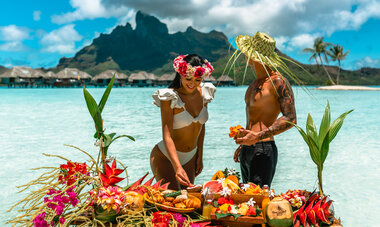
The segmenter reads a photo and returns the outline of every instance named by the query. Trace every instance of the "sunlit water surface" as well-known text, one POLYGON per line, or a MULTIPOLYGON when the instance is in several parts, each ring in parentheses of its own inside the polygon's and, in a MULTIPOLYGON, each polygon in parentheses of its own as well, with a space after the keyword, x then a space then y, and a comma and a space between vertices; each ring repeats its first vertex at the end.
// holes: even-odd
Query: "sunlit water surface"
MULTIPOLYGON (((96 157, 97 151, 93 139, 94 127, 86 106, 81 89, 0 89, 0 164, 0 225, 4 226, 6 221, 15 216, 16 212, 6 213, 8 209, 26 194, 17 192, 16 185, 22 185, 37 177, 38 172, 29 169, 37 167, 58 165, 61 161, 56 158, 45 157, 41 153, 58 154, 78 162, 87 161, 87 157, 73 148, 65 147, 64 144, 71 144, 86 150, 96 157)), ((378 226, 377 216, 380 210, 379 206, 380 202, 377 188, 380 184, 379 172, 380 168, 379 154, 380 150, 380 91, 318 91, 309 86, 310 96, 301 88, 294 88, 298 122, 304 129, 307 115, 310 112, 318 126, 328 99, 330 102, 333 120, 348 109, 356 109, 346 119, 341 130, 330 146, 330 151, 323 170, 324 190, 334 201, 336 215, 342 218, 344 226, 378 226)), ((112 145, 108 153, 115 156, 126 165, 131 182, 136 180, 150 170, 149 157, 151 149, 161 138, 160 110, 152 104, 152 93, 158 88, 114 88, 103 112, 104 124, 108 132, 133 135, 137 142, 122 139, 112 145)), ((236 145, 228 136, 229 127, 239 124, 245 125, 244 94, 247 87, 218 88, 214 99, 209 105, 209 120, 206 125, 206 131, 204 149, 204 169, 200 176, 196 179, 196 183, 208 181, 216 170, 232 167, 239 170, 239 166, 232 158, 236 145)), ((275 137, 279 152, 279 158, 276 174, 272 185, 276 193, 285 192, 289 189, 303 189, 312 190, 317 187, 316 166, 311 160, 307 146, 294 128, 275 137)), ((104 89, 90 87, 90 91, 98 101, 104 89)))

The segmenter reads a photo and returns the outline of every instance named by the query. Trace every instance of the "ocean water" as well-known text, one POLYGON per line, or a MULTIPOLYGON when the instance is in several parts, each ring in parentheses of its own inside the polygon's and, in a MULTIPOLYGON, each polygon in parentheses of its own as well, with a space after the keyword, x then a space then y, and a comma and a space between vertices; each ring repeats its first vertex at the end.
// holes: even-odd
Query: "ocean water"
MULTIPOLYGON (((62 162, 58 158, 44 157, 41 153, 57 154, 78 162, 85 162, 88 158, 80 152, 63 144, 69 144, 77 146, 96 156, 98 152, 93 140, 94 127, 83 98, 82 89, 0 89, 0 202, 0 226, 5 226, 5 222, 16 214, 6 212, 12 205, 23 197, 26 193, 17 193, 16 185, 22 185, 37 177, 39 172, 30 169, 43 166, 57 166, 62 162)), ((324 192, 333 198, 336 216, 342 218, 344 226, 378 226, 377 216, 380 211, 379 203, 380 169, 380 91, 318 91, 309 86, 310 96, 302 88, 294 87, 298 124, 305 128, 306 117, 309 112, 318 126, 328 99, 331 105, 332 119, 351 109, 356 110, 348 115, 340 131, 330 146, 330 151, 325 163, 323 173, 324 192)), ((108 132, 115 132, 119 134, 127 134, 135 137, 136 143, 122 138, 111 146, 109 154, 115 156, 126 165, 130 181, 135 181, 150 170, 149 157, 151 149, 161 138, 160 110, 153 105, 151 95, 158 88, 114 88, 103 111, 104 125, 108 132)), ((206 124, 206 131, 204 149, 204 170, 196 180, 196 184, 208 181, 217 170, 229 167, 239 170, 239 164, 233 162, 233 153, 237 146, 228 136, 229 127, 239 124, 245 125, 244 94, 247 87, 219 87, 215 95, 215 99, 209 104, 209 120, 206 124)), ((276 193, 285 192, 289 189, 301 189, 314 190, 317 186, 317 170, 309 155, 308 148, 295 128, 275 137, 279 153, 278 165, 272 186, 276 193)), ((90 88, 89 90, 98 102, 103 92, 104 88, 90 88)))

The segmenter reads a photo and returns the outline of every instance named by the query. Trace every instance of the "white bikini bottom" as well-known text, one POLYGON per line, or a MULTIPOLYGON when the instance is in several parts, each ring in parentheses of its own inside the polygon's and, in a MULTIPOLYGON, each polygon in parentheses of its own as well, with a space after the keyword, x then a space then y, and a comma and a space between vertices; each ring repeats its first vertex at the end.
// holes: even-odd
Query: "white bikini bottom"
MULTIPOLYGON (((193 158, 197 151, 197 147, 195 147, 192 151, 188 152, 185 152, 177 151, 178 158, 182 166, 186 164, 188 162, 193 158)), ((165 145, 163 140, 157 144, 161 152, 170 160, 171 160, 165 145)))

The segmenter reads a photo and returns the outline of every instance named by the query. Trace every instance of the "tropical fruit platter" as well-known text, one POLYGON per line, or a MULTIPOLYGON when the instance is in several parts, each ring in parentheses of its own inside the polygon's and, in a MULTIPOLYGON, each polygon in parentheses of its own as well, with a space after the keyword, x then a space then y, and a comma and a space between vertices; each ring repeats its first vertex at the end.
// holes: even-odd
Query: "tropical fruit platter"
POLYGON ((42 167, 36 168, 40 172, 40 176, 26 184, 17 187, 27 196, 11 207, 8 212, 18 213, 5 223, 14 226, 33 226, 37 227, 60 226, 136 226, 173 227, 190 226, 194 227, 205 226, 239 226, 268 225, 274 227, 294 226, 298 227, 341 226, 340 221, 335 218, 331 199, 320 192, 301 190, 290 190, 285 193, 275 194, 274 190, 265 185, 261 186, 250 182, 241 182, 240 173, 231 168, 227 168, 216 171, 209 181, 196 185, 185 186, 180 190, 172 190, 170 184, 161 179, 157 181, 154 174, 147 178, 149 171, 131 184, 125 167, 122 162, 108 154, 109 147, 115 140, 123 138, 135 141, 132 136, 113 133, 105 134, 104 121, 101 115, 113 85, 114 76, 98 104, 85 87, 83 90, 84 97, 96 130, 94 135, 97 157, 93 157, 91 153, 72 145, 66 145, 87 156, 86 161, 71 160, 59 155, 49 154, 42 154, 47 157, 59 159, 61 164, 57 166, 42 167))

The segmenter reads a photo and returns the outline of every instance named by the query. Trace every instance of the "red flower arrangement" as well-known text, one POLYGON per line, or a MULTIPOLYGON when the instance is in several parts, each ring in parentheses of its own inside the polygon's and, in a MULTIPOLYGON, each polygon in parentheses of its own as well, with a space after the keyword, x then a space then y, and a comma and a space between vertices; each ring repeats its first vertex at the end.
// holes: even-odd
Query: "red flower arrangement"
POLYGON ((73 184, 74 184, 77 179, 78 175, 82 174, 85 175, 87 174, 87 167, 86 163, 80 163, 68 161, 67 164, 61 164, 60 167, 61 173, 58 178, 61 183, 66 184, 69 186, 73 184))

